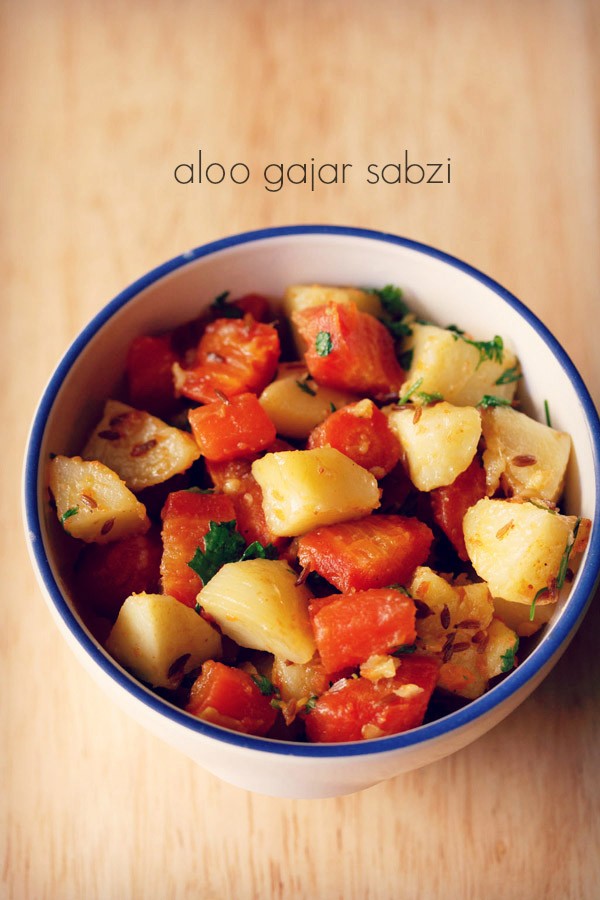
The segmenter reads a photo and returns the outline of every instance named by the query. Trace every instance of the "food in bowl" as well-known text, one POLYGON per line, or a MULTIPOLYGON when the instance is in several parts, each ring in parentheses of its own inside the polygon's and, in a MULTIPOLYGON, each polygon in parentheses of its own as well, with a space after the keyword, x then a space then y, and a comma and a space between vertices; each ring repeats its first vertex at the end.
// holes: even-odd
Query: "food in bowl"
POLYGON ((506 336, 483 341, 453 325, 446 327, 420 319, 409 310, 398 287, 370 290, 310 284, 288 287, 277 324, 269 301, 262 295, 218 296, 207 314, 179 328, 135 338, 129 348, 123 398, 107 398, 103 414, 77 456, 56 455, 49 464, 48 486, 63 530, 78 544, 68 577, 81 615, 112 656, 139 679, 194 716, 238 732, 286 740, 334 743, 366 740, 411 730, 456 704, 474 700, 515 667, 520 644, 548 622, 575 559, 585 547, 591 521, 562 513, 559 507, 570 453, 570 436, 519 411, 515 393, 523 376, 506 336))

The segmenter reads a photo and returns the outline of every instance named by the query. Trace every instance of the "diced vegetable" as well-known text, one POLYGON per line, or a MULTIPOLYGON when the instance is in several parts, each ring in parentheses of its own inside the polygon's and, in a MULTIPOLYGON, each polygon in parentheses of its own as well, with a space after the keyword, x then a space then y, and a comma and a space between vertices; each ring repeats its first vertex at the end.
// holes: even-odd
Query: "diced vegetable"
POLYGON ((254 394, 244 393, 223 401, 218 401, 190 410, 188 415, 193 434, 203 456, 212 461, 222 462, 240 458, 257 453, 267 448, 274 440, 276 436, 275 427, 254 394))
POLYGON ((555 602, 541 595, 535 603, 534 614, 532 619, 530 607, 522 603, 510 601, 498 597, 493 599, 495 614, 520 637, 526 637, 535 633, 551 619, 556 607, 555 602))
POLYGON ((383 324, 369 314, 360 312, 354 304, 330 304, 303 309, 294 313, 292 320, 307 343, 305 358, 309 371, 317 382, 326 386, 377 398, 389 396, 398 390, 404 379, 404 373, 396 357, 393 338, 383 324), (316 344, 319 334, 328 335, 327 353, 316 344))
POLYGON ((320 448, 312 450, 269 453, 252 464, 252 473, 261 487, 263 494, 263 506, 267 523, 273 533, 280 536, 292 536, 299 535, 319 526, 348 520, 366 515, 379 506, 379 493, 376 478, 334 448, 320 448))
POLYGON ((485 498, 467 511, 463 523, 466 548, 476 573, 487 582, 493 596, 530 605, 539 591, 551 587, 553 579, 557 579, 562 560, 573 539, 573 527, 569 519, 551 511, 527 503, 485 498))
POLYGON ((457 585, 452 584, 428 567, 418 567, 408 588, 417 605, 417 615, 416 624, 419 646, 430 653, 443 653, 450 634, 457 642, 470 641, 476 634, 487 631, 494 614, 493 602, 487 586, 484 582, 471 584, 457 585))
POLYGON ((411 655, 403 657, 394 678, 380 680, 374 683, 365 678, 351 679, 338 683, 319 697, 312 712, 306 717, 306 730, 310 741, 331 743, 362 740, 399 733, 417 727, 421 724, 438 677, 439 661, 432 657, 411 655))
POLYGON ((266 735, 275 722, 277 713, 270 703, 268 696, 263 695, 249 674, 239 669, 229 667, 221 663, 210 660, 204 663, 201 674, 192 686, 190 698, 186 711, 200 719, 244 734, 266 735))
POLYGON ((381 479, 392 470, 399 460, 401 447, 397 438, 390 428, 386 417, 371 400, 365 399, 346 406, 342 409, 334 412, 309 434, 307 447, 311 449, 318 447, 329 446, 339 450, 358 464, 369 470, 377 479, 381 479))
POLYGON ((385 587, 395 583, 405 583, 416 567, 426 561, 433 538, 431 530, 417 519, 394 515, 376 515, 353 521, 321 527, 302 536, 298 543, 298 559, 302 566, 309 570, 317 572, 341 591, 360 590, 385 587))
POLYGON ((317 306, 332 303, 349 305, 353 303, 361 312, 370 314, 378 318, 384 314, 379 297, 375 293, 353 288, 335 287, 314 284, 316 285, 294 285, 287 288, 284 295, 283 304, 283 311, 292 324, 293 334, 299 357, 305 352, 307 346, 294 323, 293 316, 295 312, 317 306))
POLYGON ((162 513, 163 526, 162 530, 163 552, 161 563, 161 571, 163 590, 184 604, 191 607, 195 605, 197 595, 202 586, 202 581, 189 564, 198 548, 205 550, 205 538, 211 523, 228 522, 235 518, 235 512, 232 500, 227 496, 195 493, 187 491, 180 491, 170 494, 162 513))
MULTIPOLYGON (((459 336, 456 332, 433 325, 415 323, 411 325, 412 333, 404 347, 412 351, 411 364, 401 389, 402 394, 409 390, 411 386, 420 381, 419 391, 424 395, 440 393, 446 401, 456 406, 476 406, 487 394, 509 402, 513 399, 519 375, 517 360, 511 351, 495 339, 488 342, 472 342, 464 336, 459 336), (505 374, 513 370, 512 378, 505 374)), ((420 392, 414 392, 413 403, 423 402, 420 392)))
POLYGON ((184 675, 196 668, 204 661, 221 655, 221 638, 217 631, 200 616, 167 594, 151 594, 141 593, 132 595, 125 600, 106 643, 106 649, 121 664, 150 685, 171 688, 177 687, 184 675))
POLYGON ((308 370, 301 368, 291 374, 277 379, 267 386, 260 396, 260 402, 276 429, 277 433, 285 437, 296 439, 305 439, 315 427, 330 415, 333 409, 339 409, 355 399, 354 395, 320 385, 308 376, 308 370))
POLYGON ((101 462, 83 460, 79 457, 55 456, 48 465, 48 485, 55 502, 57 515, 65 530, 72 536, 86 542, 107 543, 147 531, 150 525, 144 505, 140 503, 117 474, 101 462))
POLYGON ((318 656, 303 664, 293 663, 280 657, 275 657, 272 669, 272 681, 279 691, 282 700, 287 701, 294 700, 299 703, 321 694, 328 688, 329 684, 328 674, 318 656))
POLYGON ((76 563, 76 579, 82 601, 86 608, 101 616, 114 620, 123 602, 129 595, 146 591, 158 592, 159 585, 162 545, 158 536, 153 530, 145 534, 134 535, 108 544, 92 544, 86 545, 76 563))
POLYGON ((466 562, 468 557, 464 541, 463 528, 463 519, 467 509, 486 496, 486 474, 477 455, 466 470, 456 477, 452 483, 446 486, 437 488, 430 492, 431 506, 435 521, 443 530, 455 548, 460 558, 466 562))
POLYGON ((405 454, 410 477, 414 485, 421 491, 428 491, 451 484, 472 463, 481 433, 481 419, 477 410, 470 407, 456 407, 444 401, 421 409, 417 415, 412 408, 405 407, 389 409, 389 426, 399 439, 405 454))
POLYGON ((536 498, 557 503, 562 492, 570 452, 571 440, 569 435, 535 421, 526 415, 511 408, 497 407, 482 411, 482 426, 486 447, 483 457, 486 472, 488 493, 492 495, 501 483, 506 494, 526 499, 536 498))
POLYGON ((335 673, 347 667, 356 666, 374 654, 387 654, 400 646, 413 644, 416 636, 415 625, 415 606, 411 598, 397 590, 384 588, 337 595, 311 600, 309 609, 318 651, 326 672, 335 673))
POLYGON ((208 325, 199 343, 196 362, 193 368, 183 369, 176 363, 173 369, 176 391, 189 398, 205 404, 219 398, 217 391, 228 397, 247 392, 260 393, 274 376, 280 352, 279 336, 273 326, 255 322, 252 316, 248 315, 241 319, 218 319, 208 325))
POLYGON ((224 565, 199 594, 198 601, 203 609, 215 620, 223 632, 241 646, 265 651, 296 663, 307 663, 313 656, 316 648, 308 617, 308 605, 310 593, 304 585, 296 585, 297 575, 285 562, 277 560, 253 559, 224 565))
POLYGON ((175 396, 172 373, 172 366, 178 359, 177 354, 173 351, 169 334, 159 336, 141 336, 134 339, 129 349, 126 366, 129 402, 133 407, 144 410, 158 417, 169 417, 177 408, 177 400, 175 396))
POLYGON ((139 491, 152 485, 164 482, 176 474, 186 471, 199 456, 200 452, 193 438, 185 432, 165 424, 162 420, 117 401, 109 400, 105 406, 102 419, 94 429, 83 451, 83 457, 89 460, 99 460, 118 474, 132 491, 139 491))

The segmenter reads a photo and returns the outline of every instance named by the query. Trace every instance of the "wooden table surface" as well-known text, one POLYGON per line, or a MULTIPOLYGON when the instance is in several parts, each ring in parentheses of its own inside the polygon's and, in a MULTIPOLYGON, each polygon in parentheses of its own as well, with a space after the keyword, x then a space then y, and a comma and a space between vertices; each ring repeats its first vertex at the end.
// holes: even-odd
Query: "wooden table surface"
POLYGON ((299 802, 254 796, 220 782, 131 721, 109 702, 78 664, 53 624, 34 579, 22 537, 18 477, 28 425, 38 396, 59 356, 79 330, 106 301, 146 270, 191 246, 242 230, 278 224, 320 222, 379 228, 437 245, 486 271, 522 298, 564 343, 597 401, 600 396, 598 340, 599 265, 598 72, 600 5, 593 0, 409 2, 310 0, 188 1, 2 0, 2 243, 1 342, 3 444, 0 493, 5 529, 0 554, 3 583, 1 732, 2 896, 13 898, 327 898, 458 898, 591 898, 600 896, 599 841, 600 610, 597 602, 565 656, 537 692, 497 729, 451 758, 345 799, 299 802), (311 162, 352 162, 348 183, 265 190, 261 172, 268 163, 311 162), (450 185, 366 184, 367 163, 404 162, 404 150, 416 162, 451 162, 450 185), (201 148, 206 162, 247 163, 252 176, 246 185, 177 184, 173 172, 178 163, 194 163, 201 148))

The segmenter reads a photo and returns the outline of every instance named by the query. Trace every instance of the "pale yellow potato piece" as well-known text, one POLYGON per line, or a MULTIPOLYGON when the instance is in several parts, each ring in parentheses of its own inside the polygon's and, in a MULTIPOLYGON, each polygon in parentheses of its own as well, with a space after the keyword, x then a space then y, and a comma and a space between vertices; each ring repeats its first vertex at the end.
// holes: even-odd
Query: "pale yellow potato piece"
POLYGON ((481 419, 478 411, 471 407, 458 407, 446 402, 441 402, 423 409, 415 422, 415 410, 410 408, 387 409, 389 425, 401 442, 412 482, 420 491, 429 491, 452 483, 458 475, 467 469, 475 455, 481 432, 481 419))
POLYGON ((522 603, 509 601, 502 598, 494 598, 494 609, 497 616, 520 637, 530 636, 535 633, 550 620, 556 609, 556 601, 550 601, 544 597, 540 597, 536 602, 533 620, 530 620, 530 607, 522 603))
POLYGON ((270 653, 296 663, 307 663, 314 655, 316 647, 308 615, 308 605, 311 594, 305 585, 296 585, 297 575, 285 562, 278 560, 255 559, 225 564, 198 594, 198 602, 215 620, 223 632, 241 646, 270 653))
MULTIPOLYGON (((512 401, 516 388, 516 381, 500 385, 496 383, 506 370, 517 365, 516 356, 504 346, 501 363, 487 359, 482 361, 479 350, 451 331, 437 326, 415 323, 410 325, 414 334, 407 339, 404 349, 413 349, 411 364, 400 392, 400 397, 421 378, 419 391, 430 394, 439 393, 449 402, 457 406, 476 406, 486 394, 512 401)), ((412 402, 418 404, 424 402, 417 392, 411 396, 412 402)))
POLYGON ((147 531, 150 525, 145 507, 126 486, 116 473, 100 462, 83 460, 79 457, 55 456, 48 465, 48 486, 55 500, 57 515, 65 530, 74 537, 86 542, 107 543, 147 531), (66 513, 73 510, 77 511, 63 519, 66 513))
POLYGON ((482 429, 486 444, 486 449, 483 455, 488 493, 492 495, 501 483, 505 493, 524 498, 535 498, 556 502, 562 493, 571 445, 570 436, 538 422, 513 408, 497 407, 482 411, 482 429))
POLYGON ((408 588, 411 596, 426 604, 432 614, 416 619, 417 636, 426 650, 430 652, 438 652, 442 650, 449 632, 457 631, 457 640, 469 640, 478 631, 487 629, 493 617, 494 607, 487 585, 483 582, 457 586, 448 582, 429 567, 421 566, 416 569, 408 588), (444 608, 446 608, 447 623, 444 628, 442 621, 444 608))
POLYGON ((384 314, 382 306, 378 296, 374 293, 351 287, 339 287, 314 284, 312 285, 292 285, 286 289, 283 300, 283 310, 290 323, 294 340, 299 356, 303 356, 307 346, 293 322, 292 316, 294 312, 311 307, 324 305, 328 303, 337 303, 344 304, 355 303, 359 310, 379 318, 384 314))
POLYGON ((285 701, 298 701, 307 700, 312 696, 322 694, 329 686, 329 680, 318 657, 314 658, 303 664, 293 663, 280 657, 274 657, 271 673, 271 679, 274 685, 279 689, 281 698, 285 701))
POLYGON ((105 645, 108 652, 123 666, 143 681, 154 687, 174 688, 178 686, 184 675, 198 667, 207 660, 221 657, 222 645, 220 634, 194 610, 168 595, 140 593, 129 596, 122 607, 105 645))
POLYGON ((487 582, 492 596, 519 603, 530 605, 539 590, 547 587, 550 580, 558 575, 561 560, 568 542, 572 540, 573 531, 571 521, 560 515, 532 504, 484 498, 469 509, 462 522, 467 552, 477 574, 487 582))
POLYGON ((315 427, 319 424, 333 411, 332 407, 339 409, 355 401, 357 396, 348 393, 321 386, 311 379, 307 384, 312 394, 304 390, 298 384, 307 373, 306 369, 303 374, 297 374, 274 381, 265 388, 259 399, 261 404, 274 425, 278 434, 284 437, 296 439, 305 439, 315 427))
POLYGON ((325 447, 310 450, 270 453, 252 463, 252 473, 262 489, 265 518, 270 529, 276 536, 297 536, 322 525, 327 525, 363 517, 380 505, 380 494, 375 477, 336 449, 325 447))
MULTIPOLYGON (((448 662, 441 665, 438 678, 438 688, 470 700, 475 699, 485 693, 488 688, 489 680, 497 675, 511 671, 513 667, 514 655, 518 646, 518 635, 499 619, 493 618, 486 631, 486 642, 480 645, 471 643, 469 647, 453 654, 448 662)), ((455 643, 460 646, 458 638, 455 643)))
POLYGON ((187 470, 200 455, 200 450, 190 434, 168 425, 158 418, 117 401, 108 400, 101 420, 95 428, 82 453, 84 458, 99 460, 119 474, 131 490, 138 491, 149 486, 166 481, 174 475, 187 470))

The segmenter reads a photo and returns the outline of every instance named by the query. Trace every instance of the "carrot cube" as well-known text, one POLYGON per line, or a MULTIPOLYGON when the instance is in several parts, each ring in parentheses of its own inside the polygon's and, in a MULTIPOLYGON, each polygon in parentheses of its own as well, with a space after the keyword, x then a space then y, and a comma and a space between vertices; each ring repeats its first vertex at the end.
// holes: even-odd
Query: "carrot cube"
POLYGON ((275 427, 259 402, 255 394, 245 393, 224 401, 218 401, 190 410, 188 415, 193 434, 202 453, 208 460, 219 462, 228 461, 253 455, 265 449, 274 441, 276 434, 275 427))

